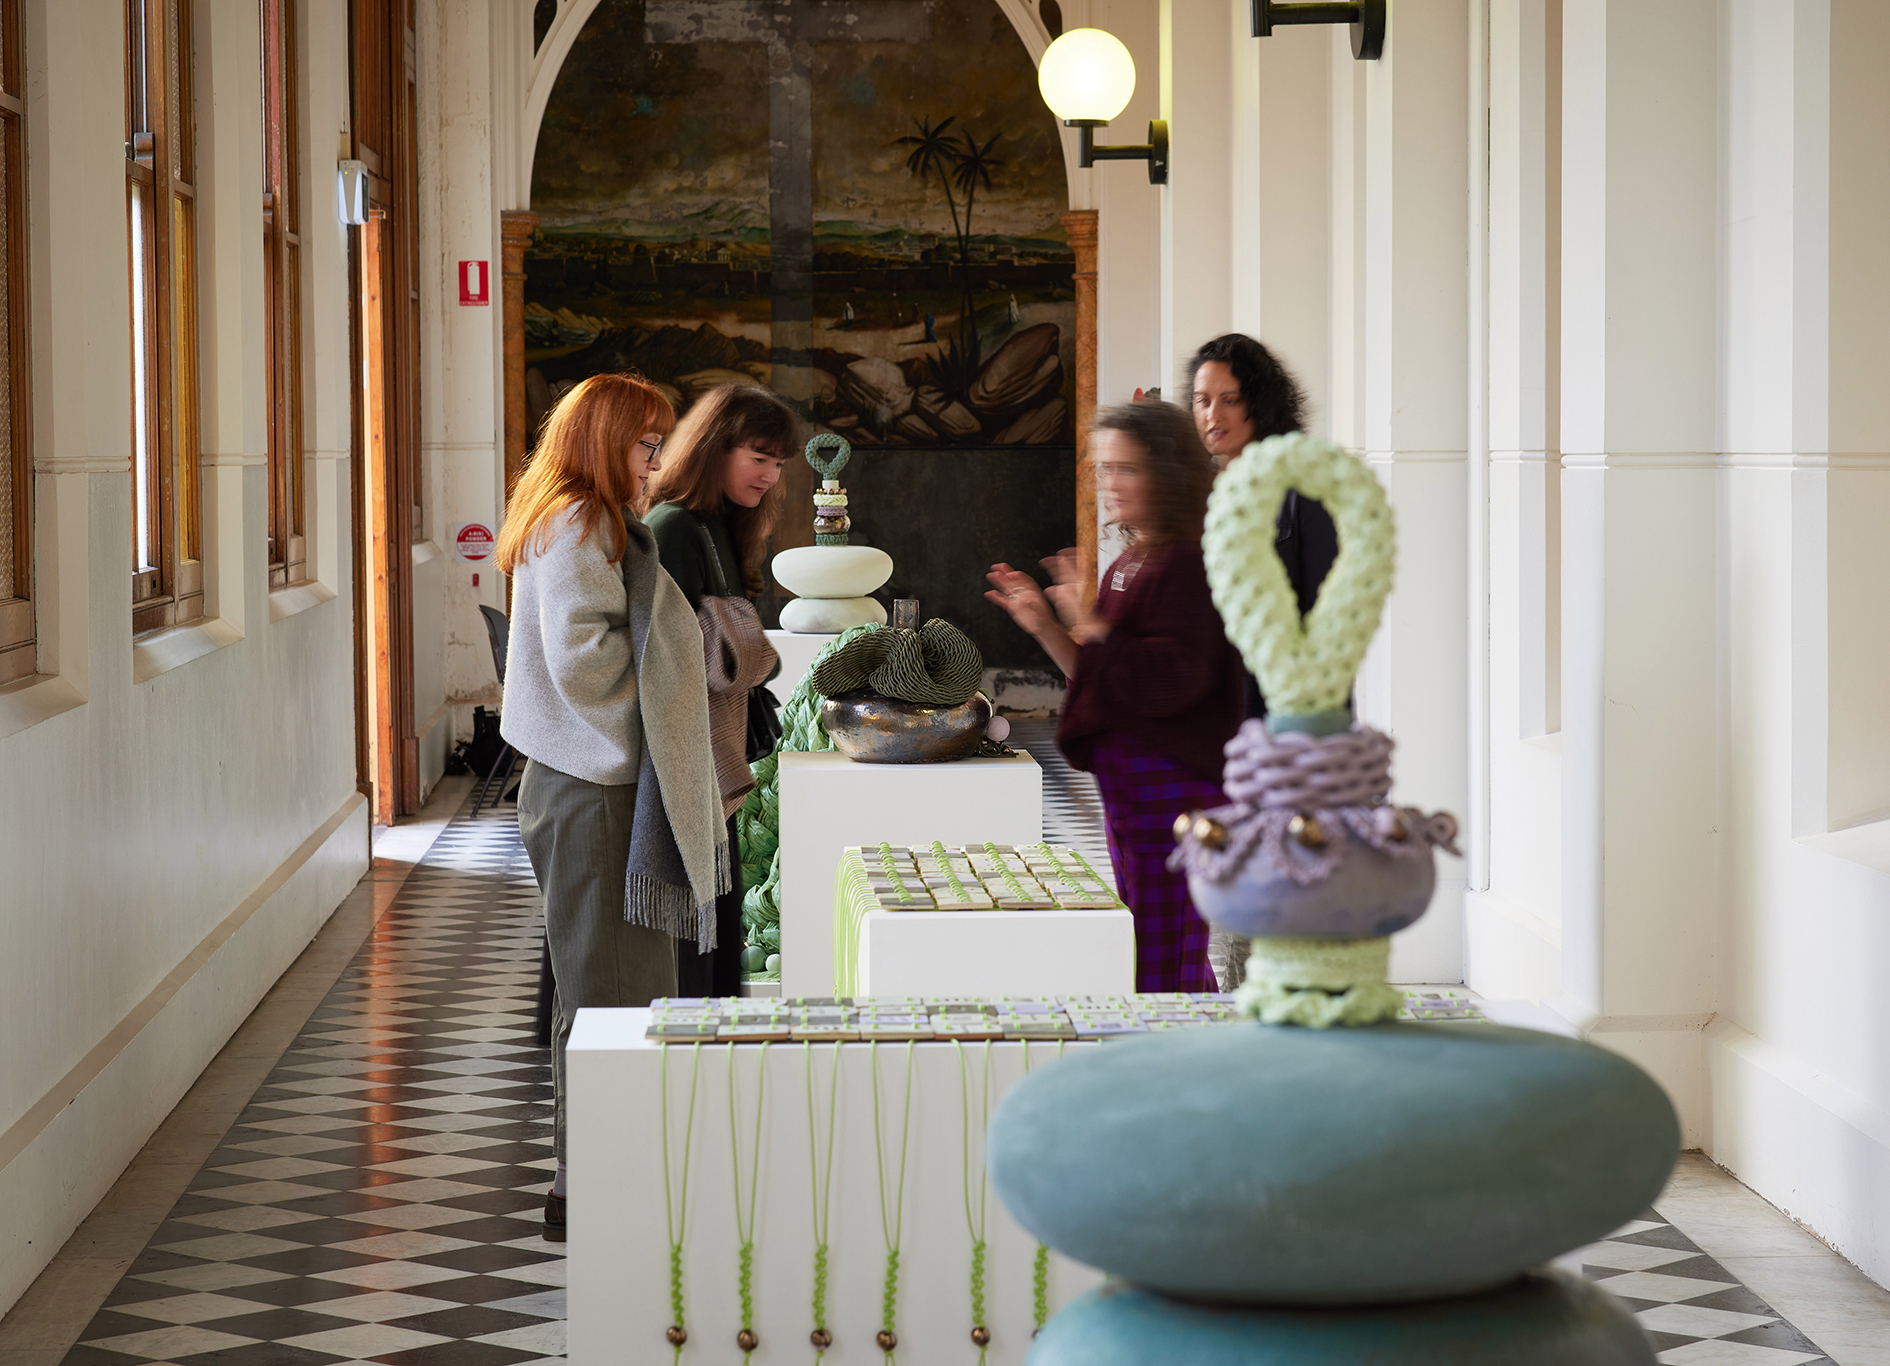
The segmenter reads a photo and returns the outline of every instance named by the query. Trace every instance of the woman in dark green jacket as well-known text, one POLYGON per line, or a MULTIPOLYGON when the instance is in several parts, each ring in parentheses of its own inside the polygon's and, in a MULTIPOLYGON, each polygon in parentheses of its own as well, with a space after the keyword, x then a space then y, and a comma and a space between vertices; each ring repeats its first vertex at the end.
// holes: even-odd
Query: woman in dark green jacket
MULTIPOLYGON (((693 607, 705 596, 745 596, 753 602, 765 589, 764 560, 783 496, 781 473, 799 451, 799 428, 794 414, 772 393, 757 386, 729 384, 699 398, 664 444, 661 469, 649 483, 644 520, 655 536, 660 561, 693 607)), ((678 995, 732 997, 740 994, 743 936, 739 849, 735 819, 730 819, 728 833, 737 871, 734 891, 717 901, 717 948, 712 954, 678 953, 678 995)))

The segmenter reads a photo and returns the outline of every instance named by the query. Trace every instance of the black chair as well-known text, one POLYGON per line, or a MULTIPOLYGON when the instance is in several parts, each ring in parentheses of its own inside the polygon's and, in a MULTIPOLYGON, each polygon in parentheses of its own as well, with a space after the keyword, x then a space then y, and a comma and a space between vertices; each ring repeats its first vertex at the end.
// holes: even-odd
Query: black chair
MULTIPOLYGON (((495 757, 491 768, 476 791, 473 810, 477 815, 489 790, 493 793, 493 807, 497 806, 513 773, 518 757, 516 751, 506 743, 495 757)), ((496 608, 481 603, 479 609, 486 626, 498 681, 503 696, 506 658, 509 642, 509 619, 496 608)))

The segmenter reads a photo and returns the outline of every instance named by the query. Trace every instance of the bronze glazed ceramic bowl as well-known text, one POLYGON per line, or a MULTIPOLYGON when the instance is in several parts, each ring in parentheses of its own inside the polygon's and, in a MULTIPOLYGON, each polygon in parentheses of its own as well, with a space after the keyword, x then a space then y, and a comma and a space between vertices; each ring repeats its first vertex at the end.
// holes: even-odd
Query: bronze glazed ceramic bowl
POLYGON ((936 762, 960 759, 975 753, 993 712, 989 699, 979 692, 957 707, 930 706, 885 697, 874 690, 863 688, 824 699, 820 722, 838 750, 856 762, 895 764, 936 762))

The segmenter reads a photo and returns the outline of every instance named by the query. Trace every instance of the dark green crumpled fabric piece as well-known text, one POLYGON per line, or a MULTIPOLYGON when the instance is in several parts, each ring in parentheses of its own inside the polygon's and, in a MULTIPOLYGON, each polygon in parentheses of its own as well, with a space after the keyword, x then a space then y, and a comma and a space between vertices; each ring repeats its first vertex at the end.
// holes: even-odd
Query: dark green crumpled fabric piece
POLYGON ((887 697, 923 705, 954 707, 966 702, 980 687, 983 669, 981 652, 961 630, 936 617, 917 631, 887 627, 867 631, 827 654, 814 668, 811 679, 816 692, 829 697, 867 687, 887 697))

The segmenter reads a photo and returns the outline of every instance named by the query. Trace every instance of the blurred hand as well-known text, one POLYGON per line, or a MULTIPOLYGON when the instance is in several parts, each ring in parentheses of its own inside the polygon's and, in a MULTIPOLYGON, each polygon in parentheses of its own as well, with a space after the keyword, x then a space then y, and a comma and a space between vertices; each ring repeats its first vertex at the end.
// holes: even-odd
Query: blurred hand
POLYGON ((1107 633, 1107 625, 1091 611, 1089 585, 1083 582, 1079 553, 1076 548, 1068 548, 1040 562, 1052 579, 1052 586, 1046 590, 1046 597, 1063 625, 1078 642, 1104 638, 1107 633))
POLYGON ((1006 611, 1019 626, 1035 638, 1056 627, 1056 615, 1037 582, 1028 575, 1001 562, 992 566, 986 578, 994 587, 985 593, 986 599, 1006 611))

